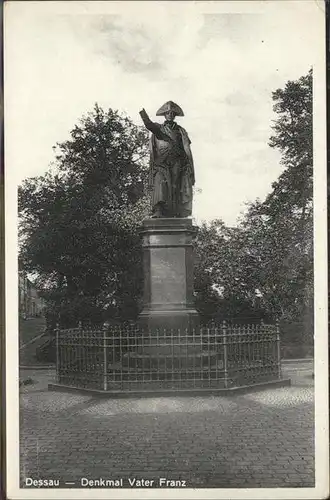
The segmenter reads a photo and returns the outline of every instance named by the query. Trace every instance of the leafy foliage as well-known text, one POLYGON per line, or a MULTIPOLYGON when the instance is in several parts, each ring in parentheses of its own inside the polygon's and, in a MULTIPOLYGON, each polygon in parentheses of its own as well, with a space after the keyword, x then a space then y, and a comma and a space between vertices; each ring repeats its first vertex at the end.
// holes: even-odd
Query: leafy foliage
POLYGON ((279 149, 282 154, 282 163, 284 170, 277 181, 273 183, 272 190, 263 203, 258 202, 251 204, 244 221, 243 226, 256 246, 261 258, 258 274, 258 288, 263 291, 263 298, 265 305, 272 314, 288 319, 301 318, 307 308, 310 312, 312 308, 313 286, 313 164, 312 101, 312 70, 308 74, 296 81, 289 81, 284 88, 273 93, 274 111, 279 115, 273 127, 275 133, 270 139, 270 146, 279 149))
POLYGON ((263 202, 259 201, 249 204, 238 228, 228 228, 220 221, 215 221, 208 225, 204 224, 199 229, 196 240, 197 261, 195 283, 198 307, 204 316, 251 317, 255 316, 286 321, 299 321, 305 324, 307 329, 312 333, 313 287, 313 209, 312 196, 313 182, 312 119, 312 71, 307 75, 294 82, 289 81, 284 88, 273 93, 274 111, 278 114, 273 126, 274 135, 270 139, 270 146, 280 150, 284 169, 277 181, 272 184, 272 191, 263 202))
POLYGON ((124 315, 128 317, 136 315, 137 301, 141 285, 140 266, 140 248, 137 226, 146 214, 148 202, 143 193, 146 174, 146 134, 127 118, 112 110, 105 112, 97 106, 72 130, 70 140, 56 146, 56 173, 49 172, 44 176, 27 180, 19 190, 20 235, 22 242, 21 259, 26 270, 37 274, 39 284, 48 300, 54 317, 58 317, 60 311, 62 324, 76 324, 77 318, 94 322, 103 321, 105 315, 110 314, 120 317, 124 315))
POLYGON ((246 235, 242 228, 227 228, 221 220, 215 220, 208 224, 204 223, 198 230, 195 241, 196 262, 195 269, 195 281, 196 303, 204 321, 217 318, 217 320, 226 319, 235 319, 235 321, 251 321, 265 317, 265 313, 260 307, 253 270, 258 266, 258 255, 253 255, 252 249, 248 247, 246 235))

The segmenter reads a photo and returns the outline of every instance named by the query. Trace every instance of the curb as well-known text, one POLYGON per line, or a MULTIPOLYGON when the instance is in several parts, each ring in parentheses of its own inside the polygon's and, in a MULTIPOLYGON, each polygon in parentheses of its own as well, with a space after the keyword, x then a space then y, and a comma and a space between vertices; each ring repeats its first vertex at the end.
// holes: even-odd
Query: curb
POLYGON ((48 391, 60 391, 70 393, 77 393, 108 398, 112 398, 116 399, 121 398, 135 398, 158 397, 175 396, 179 397, 184 396, 208 396, 212 395, 217 396, 233 396, 237 394, 243 394, 251 392, 258 391, 270 388, 274 388, 291 386, 291 379, 287 378, 268 382, 259 383, 248 386, 243 386, 226 389, 223 388, 219 389, 182 389, 175 390, 171 389, 142 391, 127 392, 115 391, 105 391, 94 389, 79 388, 55 383, 48 384, 48 391))
POLYGON ((30 365, 26 366, 24 365, 20 365, 19 368, 19 370, 48 370, 52 369, 55 370, 55 365, 30 365))
MULTIPOLYGON (((47 365, 20 365, 19 368, 21 370, 47 370, 54 369, 54 371, 56 367, 55 364, 51 364, 47 365)), ((312 363, 314 362, 314 358, 299 358, 297 359, 282 359, 281 362, 283 366, 283 364, 300 363, 312 363)))
POLYGON ((310 357, 311 358, 307 358, 289 359, 282 359, 281 362, 282 364, 297 363, 302 363, 307 362, 309 363, 314 362, 314 358, 310 357))

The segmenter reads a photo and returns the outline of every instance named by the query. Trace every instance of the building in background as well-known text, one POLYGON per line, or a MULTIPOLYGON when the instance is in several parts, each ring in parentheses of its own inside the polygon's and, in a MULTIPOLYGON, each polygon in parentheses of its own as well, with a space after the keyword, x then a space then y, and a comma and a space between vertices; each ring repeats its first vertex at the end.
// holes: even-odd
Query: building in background
POLYGON ((19 314, 21 318, 25 319, 39 317, 44 314, 45 302, 39 295, 37 290, 33 283, 29 280, 25 272, 21 271, 19 273, 19 314))

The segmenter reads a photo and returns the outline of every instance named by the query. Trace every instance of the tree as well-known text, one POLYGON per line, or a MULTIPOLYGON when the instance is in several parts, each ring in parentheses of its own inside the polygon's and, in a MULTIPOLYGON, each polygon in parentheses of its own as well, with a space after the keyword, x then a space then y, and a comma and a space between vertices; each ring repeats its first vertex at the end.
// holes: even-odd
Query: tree
POLYGON ((312 108, 313 102, 312 81, 312 69, 308 74, 295 81, 289 81, 283 90, 279 89, 273 93, 274 111, 279 115, 273 126, 274 134, 270 139, 270 147, 279 149, 282 154, 282 164, 285 169, 277 181, 272 185, 273 191, 268 197, 266 202, 276 209, 293 217, 301 234, 301 239, 304 239, 304 230, 312 211, 313 181, 313 115, 312 108))
POLYGON ((196 239, 196 251, 197 261, 195 273, 195 289, 197 293, 197 305, 203 316, 219 315, 226 317, 244 318, 257 316, 272 320, 279 318, 289 321, 303 320, 310 329, 313 304, 313 216, 312 183, 313 169, 312 134, 312 71, 296 81, 289 81, 283 89, 278 89, 273 93, 274 109, 277 117, 273 124, 273 133, 269 143, 270 147, 279 149, 282 155, 283 172, 272 185, 272 190, 264 201, 257 200, 249 204, 245 213, 241 218, 239 226, 235 228, 228 228, 220 221, 213 221, 210 225, 204 224, 199 228, 196 239))
POLYGON ((251 253, 244 232, 240 227, 229 228, 220 220, 213 220, 208 224, 204 223, 198 228, 195 240, 195 283, 196 305, 204 321, 215 319, 235 319, 235 321, 252 320, 257 317, 263 317, 263 312, 259 310, 259 304, 254 281, 254 271, 257 263, 251 258, 251 253))
POLYGON ((270 146, 279 149, 282 155, 283 172, 272 186, 272 191, 263 202, 257 201, 249 206, 242 223, 248 248, 260 259, 254 274, 255 286, 262 292, 263 304, 271 315, 292 320, 296 320, 304 315, 307 309, 311 315, 313 291, 313 177, 312 108, 312 70, 306 75, 295 81, 289 81, 283 89, 279 89, 273 93, 274 109, 278 116, 273 125, 274 134, 270 139, 270 146))
POLYGON ((80 120, 70 133, 70 139, 54 147, 55 157, 55 168, 43 176, 26 180, 19 190, 19 206, 21 249, 20 256, 26 270, 36 274, 38 283, 56 316, 61 312, 61 322, 66 325, 76 324, 78 320, 96 322, 103 321, 105 317, 129 318, 136 316, 142 276, 136 271, 140 269, 140 242, 137 230, 139 222, 143 219, 148 208, 148 200, 144 194, 147 167, 146 162, 147 137, 143 129, 134 125, 130 119, 110 109, 106 113, 96 104, 93 110, 80 120))

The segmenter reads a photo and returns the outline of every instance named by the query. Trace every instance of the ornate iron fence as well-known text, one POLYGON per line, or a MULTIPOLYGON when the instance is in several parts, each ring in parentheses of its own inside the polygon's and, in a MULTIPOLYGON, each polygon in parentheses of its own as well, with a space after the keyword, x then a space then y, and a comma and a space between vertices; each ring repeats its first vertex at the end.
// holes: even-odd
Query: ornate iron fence
POLYGON ((280 340, 278 325, 229 325, 223 324, 189 330, 161 330, 145 331, 136 326, 126 327, 106 327, 99 329, 84 329, 80 328, 56 331, 56 375, 58 384, 79 388, 118 392, 131 392, 138 391, 229 388, 281 379, 280 340))

